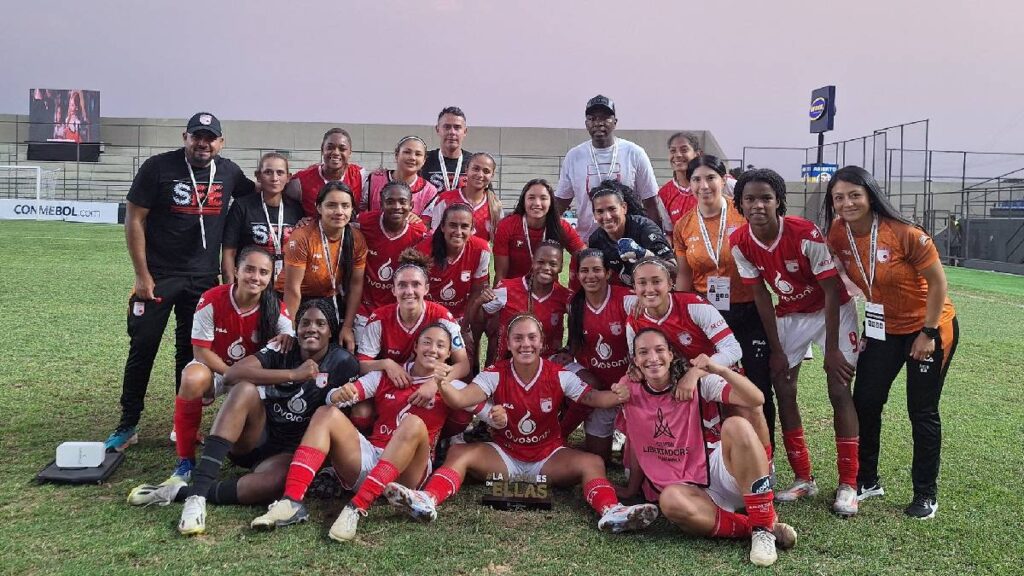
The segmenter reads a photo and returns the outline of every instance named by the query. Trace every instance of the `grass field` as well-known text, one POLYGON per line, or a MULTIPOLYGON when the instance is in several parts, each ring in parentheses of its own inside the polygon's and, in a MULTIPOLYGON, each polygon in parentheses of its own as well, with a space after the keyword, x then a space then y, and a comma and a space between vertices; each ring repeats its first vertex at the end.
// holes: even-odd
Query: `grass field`
MULTIPOLYGON (((661 519, 647 532, 611 537, 596 531, 596 519, 576 490, 556 491, 555 509, 549 514, 494 512, 477 504, 483 489, 470 485, 443 507, 435 525, 413 524, 384 506, 376 506, 361 524, 357 541, 343 546, 326 539, 326 529, 344 502, 311 501, 312 522, 269 534, 250 532, 248 522, 262 511, 256 507, 209 507, 206 535, 186 540, 175 532, 180 506, 133 509, 124 504, 128 491, 139 483, 164 479, 175 457, 168 439, 173 404, 172 333, 168 330, 156 365, 141 426, 141 440, 107 484, 77 487, 33 484, 34 474, 52 458, 56 445, 65 440, 103 440, 116 424, 122 371, 127 351, 125 309, 132 276, 120 226, 0 221, 0 412, 0 452, 4 455, 0 478, 0 574, 216 573, 221 574, 303 573, 368 574, 727 574, 752 572, 746 542, 690 538, 661 519)), ((951 294, 960 314, 961 340, 943 395, 944 445, 938 517, 926 523, 905 518, 901 510, 910 498, 910 431, 905 412, 903 380, 897 379, 885 417, 881 461, 886 498, 865 503, 857 517, 843 521, 829 513, 829 499, 836 480, 830 411, 821 370, 804 369, 801 390, 804 420, 822 494, 812 501, 780 507, 780 516, 799 530, 799 546, 784 554, 770 571, 788 574, 1021 574, 1024 549, 1021 486, 1024 479, 1024 362, 1019 351, 1024 317, 1024 278, 958 269, 948 271, 951 294)), ((780 464, 780 481, 790 481, 788 466, 780 464)), ((613 468, 611 477, 621 479, 621 468, 613 468)))

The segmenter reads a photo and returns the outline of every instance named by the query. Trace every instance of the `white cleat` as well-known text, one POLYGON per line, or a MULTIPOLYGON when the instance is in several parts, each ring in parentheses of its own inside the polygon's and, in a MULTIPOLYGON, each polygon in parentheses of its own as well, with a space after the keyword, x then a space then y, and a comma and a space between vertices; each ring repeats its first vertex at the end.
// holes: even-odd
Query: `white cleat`
POLYGON ((205 524, 206 502, 205 497, 194 495, 186 498, 178 527, 179 533, 185 536, 189 536, 201 534, 205 533, 205 524))
POLYGON ((433 522, 437 517, 436 506, 431 496, 425 492, 411 489, 395 482, 391 482, 385 488, 384 495, 393 506, 403 509, 413 518, 422 522, 433 522))
POLYGON ((345 542, 353 540, 356 534, 360 516, 365 516, 366 512, 360 510, 350 503, 343 508, 338 517, 329 530, 328 535, 331 539, 340 542, 345 542))
POLYGON ((654 522, 658 515, 658 509, 656 505, 648 503, 630 506, 620 504, 606 510, 598 523, 599 530, 616 534, 622 532, 642 529, 654 522))

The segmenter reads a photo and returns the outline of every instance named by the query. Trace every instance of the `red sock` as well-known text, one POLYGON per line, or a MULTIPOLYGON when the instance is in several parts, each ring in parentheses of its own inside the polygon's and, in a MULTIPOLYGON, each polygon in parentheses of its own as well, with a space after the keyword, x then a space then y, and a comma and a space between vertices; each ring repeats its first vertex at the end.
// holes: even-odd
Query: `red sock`
POLYGON ((770 490, 766 492, 754 494, 748 493, 743 495, 744 502, 750 529, 759 528, 763 528, 769 530, 774 527, 776 517, 773 504, 774 492, 770 490))
POLYGON ((804 436, 804 432, 802 428, 783 431, 783 439, 785 448, 787 453, 787 457, 797 479, 811 479, 812 470, 810 458, 804 436))
POLYGON ((369 433, 373 425, 373 417, 369 416, 350 416, 349 419, 357 430, 367 436, 371 435, 369 433))
POLYGON ((301 502, 307 490, 327 456, 324 452, 308 446, 300 445, 294 453, 285 482, 284 496, 296 502, 301 502))
POLYGON ((859 466, 859 437, 836 437, 837 459, 837 464, 840 484, 846 484, 853 487, 857 487, 857 478, 859 466))
POLYGON ((742 514, 725 510, 716 506, 716 512, 715 525, 711 535, 712 537, 723 538, 748 538, 751 534, 751 528, 749 518, 742 514))
POLYGON ((599 514, 603 514, 608 509, 619 504, 619 500, 611 483, 605 478, 597 478, 586 483, 583 487, 583 494, 588 504, 599 514))
POLYGON ((424 491, 431 495, 436 505, 439 505, 458 491, 461 486, 463 479, 456 471, 450 468, 442 466, 435 471, 424 487, 424 491))
POLYGON ((352 505, 360 510, 365 511, 369 509, 372 504, 382 493, 387 484, 394 481, 399 476, 400 472, 391 462, 381 459, 377 464, 370 472, 351 501, 352 505))
POLYGON ((568 439, 569 435, 578 428, 581 423, 583 423, 593 410, 593 408, 584 405, 578 402, 569 401, 568 406, 562 415, 560 422, 561 433, 563 440, 568 439))
POLYGON ((176 450, 179 457, 195 460, 195 448, 197 441, 197 434, 201 423, 203 403, 201 398, 190 400, 176 397, 173 421, 176 438, 176 450))

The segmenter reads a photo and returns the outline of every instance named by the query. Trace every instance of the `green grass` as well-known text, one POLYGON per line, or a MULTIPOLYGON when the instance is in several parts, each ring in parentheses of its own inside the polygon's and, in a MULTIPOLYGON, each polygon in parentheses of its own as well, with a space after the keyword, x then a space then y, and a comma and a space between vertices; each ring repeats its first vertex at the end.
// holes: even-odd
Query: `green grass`
MULTIPOLYGON (((576 490, 557 490, 552 513, 503 513, 480 507, 481 487, 470 485, 444 506, 435 525, 412 524, 383 506, 374 507, 354 542, 343 546, 326 539, 326 528, 343 502, 311 501, 312 522, 271 534, 253 533, 246 527, 260 507, 209 507, 208 535, 185 540, 174 530, 181 506, 134 509, 124 504, 128 490, 140 483, 164 478, 173 464, 174 452, 167 440, 173 407, 172 338, 168 330, 156 365, 141 426, 141 440, 108 483, 98 486, 35 485, 31 480, 62 440, 103 439, 117 422, 121 376, 128 345, 125 330, 126 299, 133 280, 120 226, 0 221, 0 348, 0 454, 0 516, 3 520, 0 572, 12 574, 188 573, 203 569, 225 574, 316 572, 338 574, 623 574, 750 573, 748 543, 687 537, 661 519, 646 533, 610 537, 595 531, 596 519, 576 490)), ((887 497, 865 503, 859 516, 843 521, 830 514, 827 502, 836 481, 830 412, 821 371, 810 366, 802 374, 801 396, 805 425, 822 492, 816 500, 780 507, 780 515, 799 530, 800 542, 769 571, 788 574, 1019 574, 1024 552, 1020 486, 1024 473, 1023 361, 1018 350, 1024 315, 1024 278, 959 269, 949 271, 951 293, 959 312, 962 339, 943 394, 944 444, 939 517, 931 522, 910 521, 900 512, 910 497, 910 430, 905 416, 903 379, 897 379, 885 417, 881 462, 887 497)), ((780 465, 781 481, 789 481, 788 466, 780 465)))

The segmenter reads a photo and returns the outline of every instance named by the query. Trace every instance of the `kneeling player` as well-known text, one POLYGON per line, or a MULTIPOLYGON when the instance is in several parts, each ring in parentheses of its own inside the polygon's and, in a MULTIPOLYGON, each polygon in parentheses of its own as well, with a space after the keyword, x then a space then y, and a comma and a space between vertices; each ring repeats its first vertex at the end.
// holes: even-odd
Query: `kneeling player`
POLYGON ((489 398, 495 406, 493 424, 496 429, 494 442, 456 445, 452 447, 444 464, 431 477, 421 492, 394 482, 388 484, 384 494, 392 504, 404 508, 416 519, 430 521, 436 519, 436 506, 457 492, 467 473, 479 479, 499 474, 504 478, 532 480, 544 475, 551 484, 565 486, 582 484, 585 500, 602 516, 598 524, 599 529, 615 533, 646 527, 657 517, 657 507, 649 503, 630 507, 621 505, 612 486, 607 479, 603 460, 595 455, 564 447, 558 419, 558 408, 565 397, 595 408, 609 408, 621 404, 626 398, 610 391, 593 390, 572 373, 540 357, 545 342, 540 321, 529 314, 513 318, 507 329, 507 341, 513 359, 499 362, 476 377, 471 384, 461 390, 442 380, 440 384, 441 395, 450 407, 458 409, 478 405, 489 398))
POLYGON ((437 381, 448 379, 451 368, 446 362, 451 354, 452 338, 446 326, 435 322, 421 331, 415 346, 415 360, 404 367, 412 380, 411 384, 399 385, 383 371, 375 371, 332 392, 328 399, 331 404, 347 405, 373 398, 377 415, 370 438, 363 436, 344 413, 330 405, 318 409, 293 458, 285 484, 284 497, 270 506, 267 513, 253 520, 252 528, 269 529, 305 521, 309 516, 301 500, 328 454, 344 488, 357 491, 350 503, 344 508, 327 535, 334 540, 347 541, 354 538, 360 514, 364 516, 388 483, 396 480, 407 486, 418 487, 429 474, 432 451, 449 411, 437 393, 437 381))
POLYGON ((622 407, 626 434, 639 469, 631 474, 627 494, 642 488, 645 499, 657 502, 666 517, 685 531, 696 535, 733 538, 752 537, 750 560, 756 565, 769 566, 777 559, 776 547, 787 549, 795 545, 797 534, 793 528, 776 520, 769 478, 769 463, 760 439, 748 420, 738 416, 722 419, 718 403, 759 408, 764 395, 745 377, 712 361, 703 353, 692 361, 699 374, 703 374, 694 397, 687 401, 677 401, 671 391, 686 362, 675 355, 665 335, 656 329, 648 328, 639 331, 633 342, 633 361, 641 376, 638 381, 627 375, 611 388, 629 399, 622 407), (746 515, 735 512, 741 508, 746 508, 746 515))

